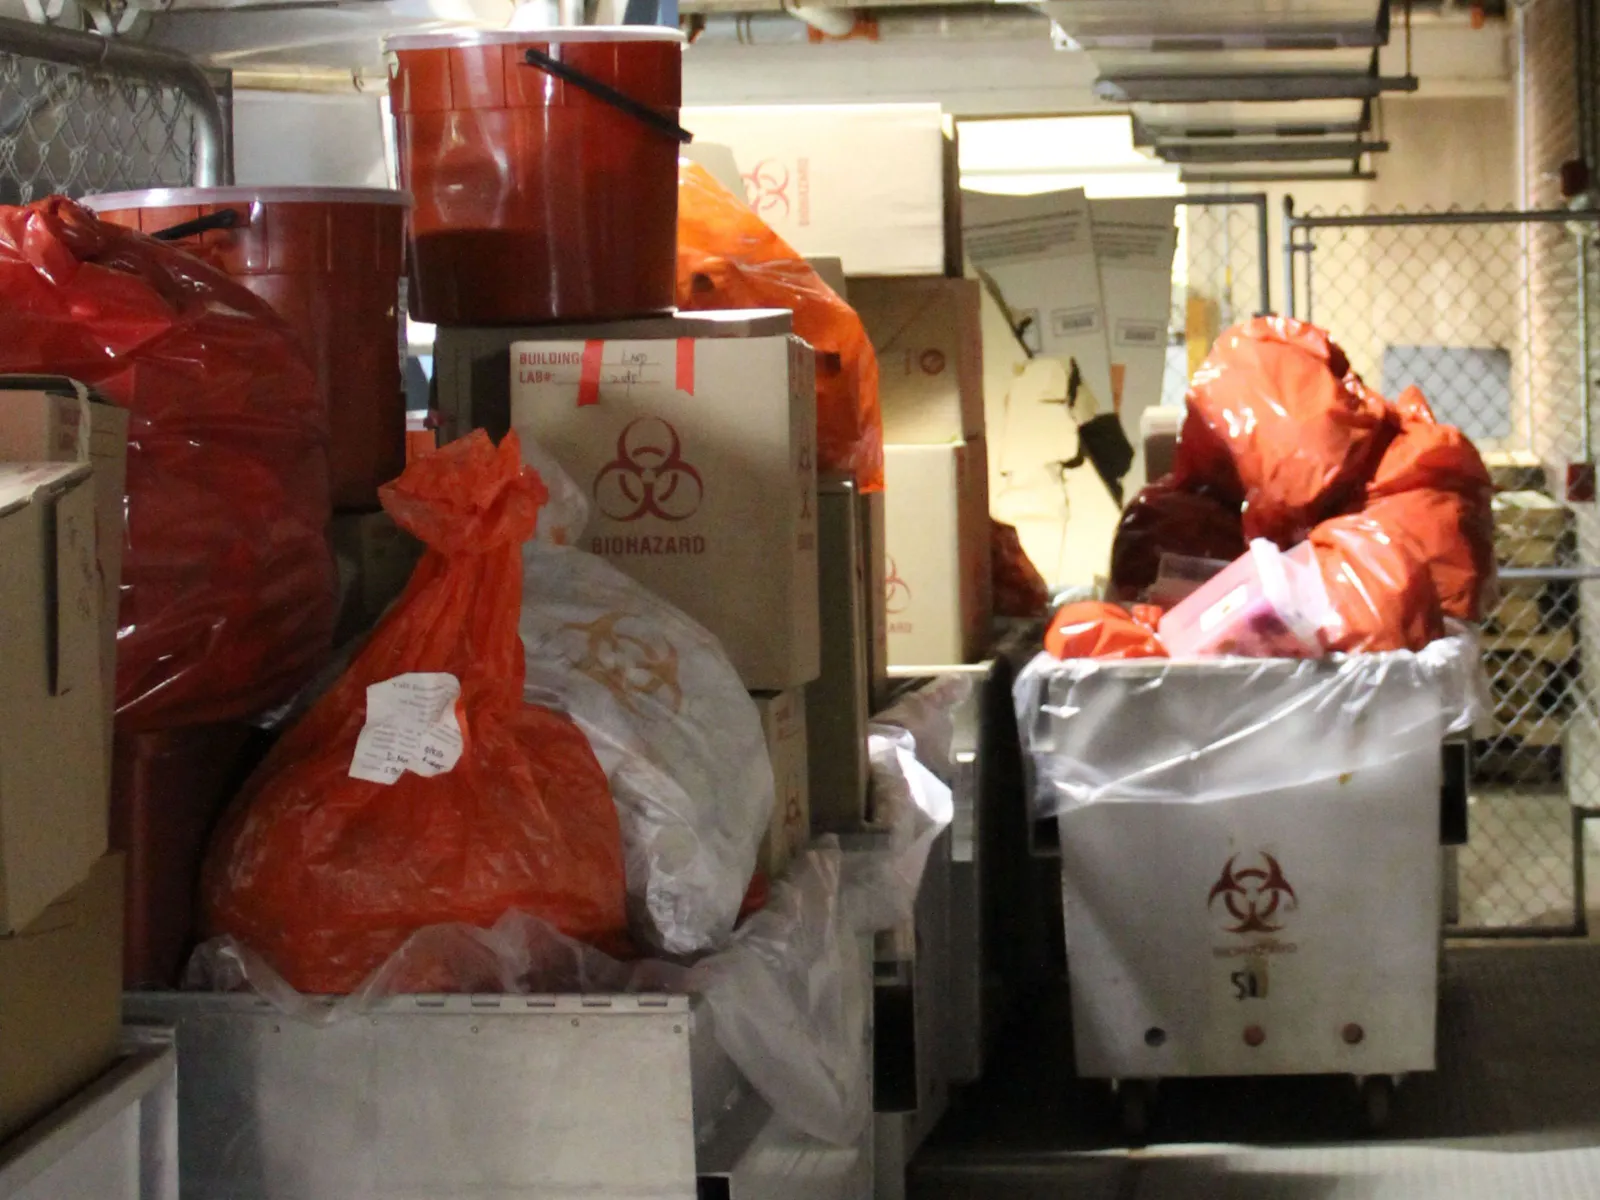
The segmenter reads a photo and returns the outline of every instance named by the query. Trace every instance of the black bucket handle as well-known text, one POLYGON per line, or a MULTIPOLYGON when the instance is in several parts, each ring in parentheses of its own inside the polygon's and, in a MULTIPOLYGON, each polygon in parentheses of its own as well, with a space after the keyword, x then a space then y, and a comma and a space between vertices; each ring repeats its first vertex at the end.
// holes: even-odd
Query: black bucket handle
POLYGON ((215 230, 238 228, 241 216, 235 208, 224 208, 212 213, 153 232, 150 236, 156 240, 169 241, 179 240, 215 230))
POLYGON ((693 134, 650 107, 586 73, 556 59, 540 50, 530 48, 525 51, 524 64, 542 70, 558 79, 582 90, 644 124, 654 131, 683 144, 692 142, 693 134))

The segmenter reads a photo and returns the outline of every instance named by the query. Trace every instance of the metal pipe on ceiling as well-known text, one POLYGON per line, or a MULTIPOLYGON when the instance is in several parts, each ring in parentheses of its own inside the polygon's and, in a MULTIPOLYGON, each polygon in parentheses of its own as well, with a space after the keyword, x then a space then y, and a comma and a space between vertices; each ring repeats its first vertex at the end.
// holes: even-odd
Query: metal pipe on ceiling
POLYGON ((1387 152, 1390 143, 1383 141, 1348 140, 1326 141, 1242 141, 1220 140, 1215 142, 1157 143, 1154 148, 1156 154, 1169 162, 1183 164, 1218 164, 1260 162, 1352 161, 1366 154, 1387 152))
POLYGON ((1103 76, 1093 84, 1096 98, 1114 103, 1203 103, 1215 101, 1260 102, 1307 100, 1370 99, 1386 92, 1416 92, 1419 83, 1415 76, 1385 77, 1363 72, 1330 72, 1297 74, 1275 73, 1248 75, 1197 74, 1131 75, 1103 76))

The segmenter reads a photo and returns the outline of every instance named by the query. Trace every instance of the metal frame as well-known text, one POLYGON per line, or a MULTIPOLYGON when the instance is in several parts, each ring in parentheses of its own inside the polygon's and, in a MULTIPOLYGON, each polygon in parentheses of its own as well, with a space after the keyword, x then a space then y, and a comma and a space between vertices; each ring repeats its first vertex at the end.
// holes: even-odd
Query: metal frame
POLYGON ((176 90, 188 100, 194 113, 194 182, 198 187, 232 184, 233 178, 227 119, 220 99, 205 70, 184 54, 131 42, 0 17, 0 52, 140 80, 176 90))
POLYGON ((1249 206, 1256 210, 1258 250, 1257 254, 1258 280, 1260 305, 1256 315, 1264 315, 1272 312, 1269 253, 1270 243, 1268 228, 1268 198, 1266 192, 1248 193, 1190 193, 1175 198, 1177 205, 1191 207, 1249 206))
MULTIPOLYGON (((1494 211, 1297 215, 1292 195, 1283 198, 1283 262, 1286 315, 1315 320, 1312 264, 1318 230, 1430 227, 1520 226, 1589 224, 1592 238, 1600 236, 1600 210, 1541 209, 1494 211)), ((1446 931, 1450 937, 1482 939, 1587 937, 1585 838, 1586 821, 1600 815, 1600 809, 1572 802, 1570 842, 1572 861, 1572 921, 1563 925, 1454 926, 1446 931)), ((1579 240, 1577 268, 1573 277, 1578 437, 1580 457, 1587 459, 1592 455, 1593 391, 1587 253, 1579 240)), ((1579 583, 1600 581, 1600 562, 1499 569, 1501 581, 1531 583, 1579 583)))

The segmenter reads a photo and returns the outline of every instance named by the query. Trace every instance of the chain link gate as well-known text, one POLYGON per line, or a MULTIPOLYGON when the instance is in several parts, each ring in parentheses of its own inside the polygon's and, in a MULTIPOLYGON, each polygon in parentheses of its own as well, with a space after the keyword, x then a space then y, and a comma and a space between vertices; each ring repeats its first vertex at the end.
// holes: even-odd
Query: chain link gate
POLYGON ((1254 315, 1271 311, 1267 197, 1265 193, 1193 193, 1177 197, 1179 236, 1169 320, 1169 353, 1163 385, 1162 404, 1181 407, 1189 378, 1221 330, 1254 315))
POLYGON ((1600 521, 1594 501, 1593 438, 1594 322, 1591 299, 1600 213, 1555 211, 1294 215, 1292 197, 1285 202, 1286 311, 1328 328, 1359 373, 1391 397, 1409 383, 1421 388, 1441 420, 1459 426, 1482 451, 1496 483, 1495 536, 1502 599, 1482 628, 1483 650, 1495 706, 1491 727, 1474 730, 1468 843, 1454 853, 1452 935, 1579 935, 1585 932, 1584 818, 1600 803, 1600 521))
POLYGON ((139 188, 221 184, 228 181, 227 122, 222 104, 207 74, 182 55, 111 38, 11 20, 0 20, 0 204, 25 204, 55 193, 77 197, 90 193, 139 188))

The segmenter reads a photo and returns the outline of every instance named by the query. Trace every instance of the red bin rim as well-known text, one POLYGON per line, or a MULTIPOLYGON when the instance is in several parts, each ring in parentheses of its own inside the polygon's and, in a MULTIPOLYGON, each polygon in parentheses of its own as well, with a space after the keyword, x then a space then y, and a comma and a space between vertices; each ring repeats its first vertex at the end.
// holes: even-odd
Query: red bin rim
POLYGON ((401 190, 378 188, 295 186, 228 186, 219 187, 160 188, 97 194, 82 197, 79 203, 95 211, 107 211, 140 208, 194 207, 207 205, 247 203, 280 204, 288 203, 389 205, 411 207, 411 194, 401 190))
POLYGON ((384 44, 386 51, 408 51, 473 48, 496 45, 542 45, 568 43, 687 43, 684 34, 680 30, 659 26, 577 26, 522 30, 497 30, 467 29, 421 34, 403 34, 386 37, 384 44))

